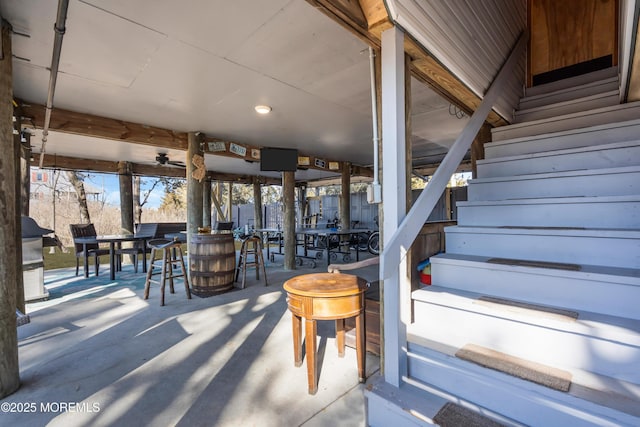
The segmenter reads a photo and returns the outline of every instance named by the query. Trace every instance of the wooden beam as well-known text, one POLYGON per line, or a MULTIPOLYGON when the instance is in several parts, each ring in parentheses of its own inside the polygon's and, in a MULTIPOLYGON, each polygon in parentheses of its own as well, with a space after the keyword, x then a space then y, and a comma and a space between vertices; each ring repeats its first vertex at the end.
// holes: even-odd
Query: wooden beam
MULTIPOLYGON (((59 109, 53 109, 51 116, 50 130, 107 139, 153 146, 160 148, 165 148, 187 150, 187 133, 113 119, 82 113, 59 109)), ((204 152, 209 154, 242 159, 259 163, 260 157, 260 147, 203 135, 205 146, 204 152)), ((25 125, 29 124, 35 128, 41 129, 44 123, 44 115, 45 107, 41 105, 28 104, 21 101, 21 113, 25 125)), ((309 165, 300 164, 301 168, 340 171, 342 167, 341 162, 305 154, 299 156, 309 158, 309 165)), ((222 179, 226 181, 235 181, 233 174, 229 174, 229 179, 222 179)), ((48 162, 46 157, 53 156, 46 154, 43 165, 48 162)), ((165 176, 176 176, 174 172, 170 172, 165 176)), ((77 169, 93 170, 89 168, 77 167, 77 169)), ((250 179, 245 183, 251 183, 250 179)))
MULTIPOLYGON (((107 173, 118 173, 118 162, 112 161, 78 158, 51 154, 45 157, 43 165, 44 168, 65 170, 80 170, 107 173)), ((131 163, 132 171, 134 175, 157 177, 186 178, 186 173, 184 168, 131 163)), ((213 171, 207 171, 207 177, 213 180, 227 182, 231 181, 235 182, 248 184, 252 182, 253 177, 248 175, 244 175, 224 173, 220 173, 213 171)), ((282 182, 277 178, 260 177, 260 182, 267 185, 278 185, 282 182)))
MULTIPOLYGON (((122 141, 131 142, 158 147, 187 150, 187 137, 186 133, 121 120, 113 119, 56 108, 51 112, 50 130, 122 141)), ((41 130, 44 124, 45 107, 41 105, 24 103, 20 101, 25 126, 28 123, 41 130)))
POLYGON ((359 0, 359 4, 367 22, 369 30, 376 27, 380 27, 380 25, 391 25, 388 17, 388 13, 384 4, 383 0, 359 0))
POLYGON ((324 14, 355 35, 368 45, 380 47, 380 37, 370 32, 368 27, 368 23, 365 16, 360 7, 356 8, 356 1, 342 0, 308 0, 306 1, 319 11, 324 14))

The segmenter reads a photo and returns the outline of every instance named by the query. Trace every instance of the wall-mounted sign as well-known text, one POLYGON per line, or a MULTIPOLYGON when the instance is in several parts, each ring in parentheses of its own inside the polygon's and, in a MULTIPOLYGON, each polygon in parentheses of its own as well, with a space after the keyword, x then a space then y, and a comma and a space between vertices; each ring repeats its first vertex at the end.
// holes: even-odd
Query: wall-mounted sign
POLYGON ((260 159, 260 150, 258 149, 251 149, 251 157, 255 159, 260 159))
POLYGON ((233 153, 242 157, 246 156, 247 149, 245 147, 238 145, 234 143, 230 143, 229 146, 229 150, 232 154, 233 153))
POLYGON ((326 162, 324 160, 315 158, 315 163, 314 163, 316 167, 321 168, 325 168, 326 166, 326 162))
POLYGON ((332 170, 338 170, 340 169, 340 165, 339 162, 329 162, 329 169, 332 170))
POLYGON ((310 164, 310 158, 307 156, 298 156, 298 165, 307 166, 311 165, 310 164))
POLYGON ((208 151, 213 152, 221 152, 226 151, 226 149, 225 142, 221 141, 217 141, 215 142, 208 142, 207 147, 208 145, 208 151))

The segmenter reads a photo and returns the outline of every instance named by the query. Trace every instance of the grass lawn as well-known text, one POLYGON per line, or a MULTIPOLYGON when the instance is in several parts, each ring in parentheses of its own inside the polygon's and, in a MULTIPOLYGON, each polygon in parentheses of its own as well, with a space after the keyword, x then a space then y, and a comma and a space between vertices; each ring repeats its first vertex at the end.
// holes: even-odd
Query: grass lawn
MULTIPOLYGON (((76 260, 75 253, 73 248, 67 248, 69 252, 65 253, 56 248, 54 253, 50 253, 50 248, 43 248, 44 262, 44 266, 45 270, 48 270, 61 268, 76 267, 76 260)), ((102 256, 99 264, 108 266, 109 262, 108 256, 102 256)), ((236 240, 235 243, 236 250, 240 250, 242 242, 236 240)), ((185 243, 182 247, 184 253, 186 254, 187 245, 185 243)), ((93 258, 89 257, 89 264, 93 266, 93 258)), ((79 265, 82 269, 82 260, 79 265)), ((149 255, 147 255, 148 259, 149 255)))

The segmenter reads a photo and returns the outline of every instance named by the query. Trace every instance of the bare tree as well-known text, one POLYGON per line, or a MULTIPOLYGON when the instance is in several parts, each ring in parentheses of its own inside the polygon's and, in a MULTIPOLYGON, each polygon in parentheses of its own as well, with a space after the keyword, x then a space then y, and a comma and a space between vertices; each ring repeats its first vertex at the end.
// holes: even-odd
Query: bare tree
POLYGON ((75 189, 78 201, 79 206, 81 223, 89 224, 91 221, 87 203, 87 199, 82 177, 75 171, 67 171, 67 177, 69 181, 75 189))
POLYGON ((142 221, 142 207, 147 203, 151 193, 162 181, 160 179, 156 179, 153 183, 151 187, 145 191, 141 202, 141 188, 142 180, 140 176, 133 176, 133 191, 134 213, 134 218, 136 223, 140 224, 142 221))

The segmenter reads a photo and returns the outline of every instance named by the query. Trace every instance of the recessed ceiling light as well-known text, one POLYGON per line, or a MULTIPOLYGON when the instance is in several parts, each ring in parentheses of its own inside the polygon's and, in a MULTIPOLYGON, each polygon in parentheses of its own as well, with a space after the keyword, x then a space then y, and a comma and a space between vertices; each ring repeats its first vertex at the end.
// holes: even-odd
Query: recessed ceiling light
POLYGON ((256 112, 260 114, 268 114, 273 109, 269 106, 265 105, 258 105, 254 107, 256 112))

